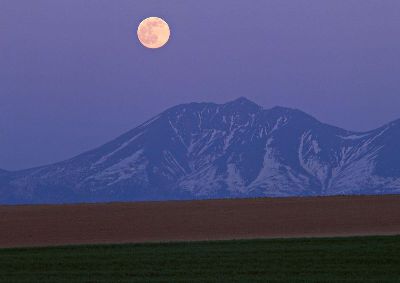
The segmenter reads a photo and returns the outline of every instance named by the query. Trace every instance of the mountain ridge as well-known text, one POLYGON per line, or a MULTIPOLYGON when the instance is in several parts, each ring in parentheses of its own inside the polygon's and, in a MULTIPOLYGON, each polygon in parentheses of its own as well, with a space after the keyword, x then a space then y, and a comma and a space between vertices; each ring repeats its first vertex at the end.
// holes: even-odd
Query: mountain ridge
POLYGON ((133 200, 156 200, 270 196, 297 196, 351 194, 388 194, 400 192, 400 153, 396 146, 400 141, 400 119, 368 132, 357 132, 345 130, 321 122, 303 111, 279 106, 266 109, 243 97, 224 104, 206 103, 191 103, 174 106, 105 144, 66 160, 45 166, 0 174, 0 203, 50 203, 133 200))

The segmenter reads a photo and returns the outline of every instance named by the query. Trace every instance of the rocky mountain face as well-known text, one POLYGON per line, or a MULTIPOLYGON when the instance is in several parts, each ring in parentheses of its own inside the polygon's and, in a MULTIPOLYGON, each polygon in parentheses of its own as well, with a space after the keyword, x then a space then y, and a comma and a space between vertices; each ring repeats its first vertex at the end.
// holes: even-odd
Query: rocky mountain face
POLYGON ((16 172, 0 173, 0 203, 54 203, 147 200, 202 199, 206 198, 308 196, 352 194, 389 194, 400 193, 400 120, 391 123, 372 131, 361 133, 352 132, 324 124, 301 111, 282 107, 265 109, 243 97, 222 105, 210 103, 194 103, 175 106, 105 145, 68 160, 51 165, 16 172))

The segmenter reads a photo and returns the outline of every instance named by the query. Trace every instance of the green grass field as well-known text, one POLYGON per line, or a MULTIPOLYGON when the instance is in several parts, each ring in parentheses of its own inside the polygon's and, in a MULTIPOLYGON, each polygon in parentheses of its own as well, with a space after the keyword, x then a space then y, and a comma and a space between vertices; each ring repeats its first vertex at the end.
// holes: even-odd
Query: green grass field
POLYGON ((0 250, 0 282, 148 282, 400 282, 400 237, 377 237, 305 239, 253 240, 157 244, 105 245, 57 247, 51 248, 5 249, 0 250))

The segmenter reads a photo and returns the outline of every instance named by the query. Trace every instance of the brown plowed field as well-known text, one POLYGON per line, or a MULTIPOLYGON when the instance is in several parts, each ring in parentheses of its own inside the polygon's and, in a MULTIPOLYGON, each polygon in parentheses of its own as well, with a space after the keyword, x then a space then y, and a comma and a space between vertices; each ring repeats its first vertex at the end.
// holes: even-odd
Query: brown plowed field
POLYGON ((177 241, 286 237, 346 236, 353 235, 381 235, 400 234, 400 196, 353 196, 343 197, 291 198, 191 201, 150 202, 97 204, 27 206, 0 206, 0 247, 33 246, 76 244, 144 242, 157 241, 177 241))

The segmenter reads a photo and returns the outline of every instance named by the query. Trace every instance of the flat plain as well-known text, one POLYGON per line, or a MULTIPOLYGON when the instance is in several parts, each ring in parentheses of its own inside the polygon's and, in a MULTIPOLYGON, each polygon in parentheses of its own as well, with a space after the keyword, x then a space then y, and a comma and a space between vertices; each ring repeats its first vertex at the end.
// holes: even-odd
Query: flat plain
POLYGON ((225 241, 108 245, 76 246, 37 248, 0 249, 0 282, 14 283, 21 282, 58 282, 186 282, 295 282, 309 283, 318 282, 400 282, 400 236, 381 236, 379 237, 284 239, 225 241))
POLYGON ((338 196, 336 197, 242 199, 187 201, 115 203, 98 204, 0 206, 0 248, 13 247, 48 246, 83 244, 126 243, 225 240, 267 238, 359 236, 374 235, 400 235, 400 196, 338 196))

